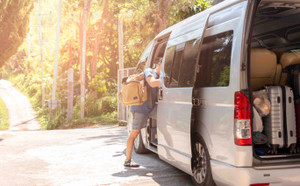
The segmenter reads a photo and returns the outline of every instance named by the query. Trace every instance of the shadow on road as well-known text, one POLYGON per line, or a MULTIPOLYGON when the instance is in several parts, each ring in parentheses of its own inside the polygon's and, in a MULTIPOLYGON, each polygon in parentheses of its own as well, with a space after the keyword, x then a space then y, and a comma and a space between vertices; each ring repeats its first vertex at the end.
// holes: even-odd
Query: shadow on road
POLYGON ((117 151, 116 154, 113 155, 113 157, 116 157, 125 155, 126 157, 126 148, 122 151, 117 151))
POLYGON ((119 139, 119 135, 101 135, 99 136, 95 136, 84 138, 80 138, 80 140, 92 140, 106 138, 114 138, 118 137, 119 139))
MULTIPOLYGON (((133 177, 137 176, 143 179, 138 179, 136 183, 133 184, 136 185, 141 185, 145 182, 146 183, 150 183, 146 181, 150 179, 157 183, 157 185, 172 186, 181 186, 183 185, 188 186, 192 186, 193 184, 189 176, 185 173, 179 170, 171 168, 168 164, 159 159, 159 158, 156 154, 152 153, 140 155, 138 155, 134 153, 133 158, 133 159, 136 163, 140 164, 140 167, 136 168, 131 168, 125 167, 122 171, 112 174, 112 176, 119 177, 127 178, 128 177, 133 177), (176 177, 176 183, 174 183, 173 179, 170 179, 170 177, 176 177)), ((126 147, 123 152, 118 152, 121 154, 117 154, 117 156, 121 155, 126 154, 126 147)))

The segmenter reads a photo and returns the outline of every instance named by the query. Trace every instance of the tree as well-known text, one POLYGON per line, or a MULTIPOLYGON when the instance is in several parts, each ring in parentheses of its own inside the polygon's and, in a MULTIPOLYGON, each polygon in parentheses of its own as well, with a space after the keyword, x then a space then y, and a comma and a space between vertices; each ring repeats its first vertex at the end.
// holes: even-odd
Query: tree
POLYGON ((95 43, 93 53, 93 58, 91 66, 91 79, 93 79, 94 78, 96 74, 97 62, 98 61, 99 45, 101 36, 100 33, 102 30, 104 20, 105 20, 108 9, 108 0, 105 0, 104 5, 102 16, 102 17, 96 24, 97 28, 96 30, 95 43))
POLYGON ((0 3, 0 44, 1 42, 0 49, 0 67, 4 65, 4 64, 10 57, 16 53, 19 47, 23 42, 26 37, 29 30, 29 23, 30 13, 33 7, 33 0, 2 0, 0 3))

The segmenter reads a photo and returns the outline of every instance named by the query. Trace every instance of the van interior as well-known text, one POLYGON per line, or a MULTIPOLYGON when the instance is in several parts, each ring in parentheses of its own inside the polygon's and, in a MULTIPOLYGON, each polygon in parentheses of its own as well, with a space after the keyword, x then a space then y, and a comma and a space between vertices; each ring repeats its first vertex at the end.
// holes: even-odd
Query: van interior
MULTIPOLYGON (((300 2, 292 1, 285 2, 262 0, 258 6, 255 15, 254 22, 252 28, 250 58, 250 87, 252 94, 259 91, 264 90, 266 86, 287 86, 292 89, 294 97, 295 113, 285 113, 287 117, 291 114, 295 114, 296 118, 296 125, 300 126, 300 111, 299 107, 300 103, 300 81, 298 80, 300 71, 300 2)), ((288 160, 292 162, 300 159, 300 143, 298 138, 297 144, 286 146, 279 148, 274 151, 271 146, 261 141, 253 145, 253 149, 254 155, 259 162, 268 161, 288 160)), ((266 135, 265 127, 260 134, 266 135)), ((300 133, 300 128, 296 127, 296 133, 300 133)), ((262 124, 265 125, 265 120, 262 116, 262 124)), ((254 104, 255 95, 252 98, 252 104, 254 104)), ((257 137, 253 131, 252 136, 257 137)), ((291 134, 295 136, 298 134, 291 134)))
MULTIPOLYGON (((169 35, 167 35, 162 38, 157 39, 155 45, 153 56, 151 60, 150 67, 150 68, 154 68, 157 66, 155 66, 160 58, 163 58, 167 44, 168 38, 169 40, 169 35)), ((152 118, 151 118, 147 121, 149 122, 147 126, 147 136, 148 140, 147 141, 149 144, 149 149, 155 152, 157 151, 158 140, 157 139, 157 124, 156 119, 152 118)))

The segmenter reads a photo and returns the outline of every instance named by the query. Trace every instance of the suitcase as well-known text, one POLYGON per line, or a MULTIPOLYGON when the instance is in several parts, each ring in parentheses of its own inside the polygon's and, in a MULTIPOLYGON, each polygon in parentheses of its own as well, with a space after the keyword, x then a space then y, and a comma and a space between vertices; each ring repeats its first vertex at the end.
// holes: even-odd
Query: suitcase
POLYGON ((300 75, 299 70, 295 70, 295 72, 293 74, 293 86, 294 86, 293 88, 294 92, 294 96, 296 99, 300 97, 300 75))
POLYGON ((279 148, 290 148, 290 153, 296 153, 296 127, 295 108, 294 101, 293 92, 291 88, 287 86, 268 86, 266 87, 268 98, 270 99, 271 107, 270 114, 264 118, 264 131, 268 138, 268 144, 272 149, 270 154, 277 154, 279 148))
MULTIPOLYGON (((297 104, 295 105, 296 113, 296 125, 297 139, 298 143, 300 140, 300 103, 295 103, 297 104)), ((298 101, 300 102, 300 100, 298 101)))

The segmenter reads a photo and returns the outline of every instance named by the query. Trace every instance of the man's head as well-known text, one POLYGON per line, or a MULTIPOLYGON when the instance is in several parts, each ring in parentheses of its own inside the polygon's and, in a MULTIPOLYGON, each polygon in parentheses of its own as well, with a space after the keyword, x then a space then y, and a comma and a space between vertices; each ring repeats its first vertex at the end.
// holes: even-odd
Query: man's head
POLYGON ((155 68, 157 73, 160 74, 160 71, 162 62, 162 58, 158 58, 158 59, 156 63, 155 68))
POLYGON ((157 59, 155 63, 155 67, 161 66, 162 62, 162 58, 161 57, 157 59))

